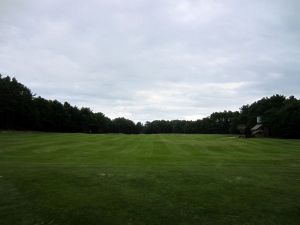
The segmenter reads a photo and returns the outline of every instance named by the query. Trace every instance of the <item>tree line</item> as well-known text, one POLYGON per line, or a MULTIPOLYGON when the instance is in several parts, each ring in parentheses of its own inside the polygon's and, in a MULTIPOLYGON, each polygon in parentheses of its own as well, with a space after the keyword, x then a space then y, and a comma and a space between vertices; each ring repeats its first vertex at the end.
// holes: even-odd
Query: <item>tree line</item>
POLYGON ((143 124, 139 122, 137 123, 125 118, 110 119, 101 112, 94 113, 91 109, 84 107, 80 108, 71 105, 67 102, 62 103, 56 100, 48 100, 41 97, 33 95, 30 89, 18 82, 15 78, 5 77, 0 74, 0 129, 5 130, 29 130, 59 132, 109 133, 115 133, 136 134, 143 133, 147 134, 164 133, 180 133, 195 134, 199 133, 212 134, 239 134, 238 125, 243 124, 248 130, 255 125, 257 116, 261 116, 263 124, 268 127, 271 136, 275 137, 296 138, 300 138, 300 100, 292 96, 288 97, 281 95, 276 95, 264 98, 252 104, 242 106, 239 111, 231 112, 233 111, 216 112, 205 118, 194 121, 184 120, 156 120, 143 124))

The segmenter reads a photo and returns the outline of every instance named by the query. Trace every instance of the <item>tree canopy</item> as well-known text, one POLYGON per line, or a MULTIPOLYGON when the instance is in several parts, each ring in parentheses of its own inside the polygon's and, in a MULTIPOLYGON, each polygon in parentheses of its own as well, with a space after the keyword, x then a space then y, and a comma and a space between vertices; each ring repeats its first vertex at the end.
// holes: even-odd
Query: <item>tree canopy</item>
POLYGON ((134 134, 143 133, 147 134, 164 133, 197 133, 234 134, 239 133, 238 126, 242 124, 245 128, 249 129, 256 124, 256 118, 260 116, 264 125, 268 127, 271 136, 275 137, 294 138, 300 138, 300 100, 295 98, 294 96, 286 97, 282 95, 275 95, 263 98, 249 105, 245 105, 241 107, 239 112, 235 111, 214 112, 208 117, 194 121, 182 120, 156 120, 143 124, 139 122, 137 123, 125 118, 116 118, 112 120, 100 112, 94 113, 91 109, 84 107, 80 108, 70 105, 68 102, 62 103, 56 100, 48 100, 41 97, 34 96, 29 88, 18 82, 15 78, 5 77, 0 74, 0 129, 49 131, 56 132, 75 132, 98 133, 117 133, 134 134))

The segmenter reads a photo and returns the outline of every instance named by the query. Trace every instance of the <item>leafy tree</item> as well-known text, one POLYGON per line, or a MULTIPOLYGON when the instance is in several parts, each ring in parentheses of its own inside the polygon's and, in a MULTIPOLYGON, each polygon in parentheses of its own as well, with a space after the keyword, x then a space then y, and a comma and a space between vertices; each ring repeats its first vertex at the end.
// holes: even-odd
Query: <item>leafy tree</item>
POLYGON ((275 95, 263 98, 249 105, 242 106, 239 112, 226 111, 213 113, 208 117, 194 121, 178 120, 155 120, 151 122, 146 122, 144 126, 139 122, 136 124, 131 120, 123 118, 110 119, 100 112, 94 113, 91 109, 84 107, 80 109, 75 106, 71 106, 67 101, 63 104, 56 100, 47 100, 41 97, 35 97, 29 89, 15 79, 8 76, 4 77, 0 73, 0 129, 33 130, 63 132, 109 133, 110 132, 130 134, 133 133, 145 133, 149 134, 156 133, 218 133, 222 134, 233 133, 239 133, 238 129, 239 125, 243 125, 245 133, 250 133, 250 128, 255 125, 257 116, 260 116, 264 125, 269 129, 271 136, 289 138, 300 138, 300 100, 292 96, 288 98, 281 95, 275 95))
POLYGON ((141 122, 138 122, 136 125, 136 131, 138 134, 143 133, 143 126, 141 122))
POLYGON ((117 118, 113 120, 112 119, 112 124, 113 130, 115 133, 119 133, 130 134, 137 133, 137 129, 135 123, 132 121, 128 119, 126 119, 122 117, 118 118, 117 118))
POLYGON ((22 84, 20 83, 14 78, 11 79, 9 76, 1 78, 3 77, 0 73, 0 128, 5 129, 25 129, 30 127, 32 120, 31 116, 32 110, 32 105, 31 107, 32 99, 32 94, 30 90, 22 84))

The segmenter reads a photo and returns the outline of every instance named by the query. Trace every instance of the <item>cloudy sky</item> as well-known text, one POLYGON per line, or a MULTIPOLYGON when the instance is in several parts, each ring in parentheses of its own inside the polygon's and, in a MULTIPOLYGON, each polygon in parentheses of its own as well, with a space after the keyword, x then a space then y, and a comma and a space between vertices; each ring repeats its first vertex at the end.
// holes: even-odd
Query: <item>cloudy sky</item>
POLYGON ((161 119, 194 119, 206 116, 215 111, 236 110, 242 105, 276 93, 300 97, 300 0, 144 0, 0 0, 0 73, 13 76, 30 88, 33 92, 45 98, 69 102, 74 105, 90 107, 94 112, 100 111, 112 118, 123 116, 138 121, 161 119))

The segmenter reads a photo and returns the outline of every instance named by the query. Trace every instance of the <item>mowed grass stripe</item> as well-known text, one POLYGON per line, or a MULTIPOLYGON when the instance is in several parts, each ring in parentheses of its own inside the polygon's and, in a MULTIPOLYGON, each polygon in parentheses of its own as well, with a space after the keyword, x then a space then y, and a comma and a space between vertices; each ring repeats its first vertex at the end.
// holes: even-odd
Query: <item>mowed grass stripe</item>
POLYGON ((300 162, 300 140, 260 139, 242 139, 232 136, 220 135, 101 135, 9 132, 0 134, 0 224, 73 224, 125 224, 129 225, 152 224, 162 225, 201 224, 208 225, 229 224, 260 225, 299 224, 300 218, 300 162))

